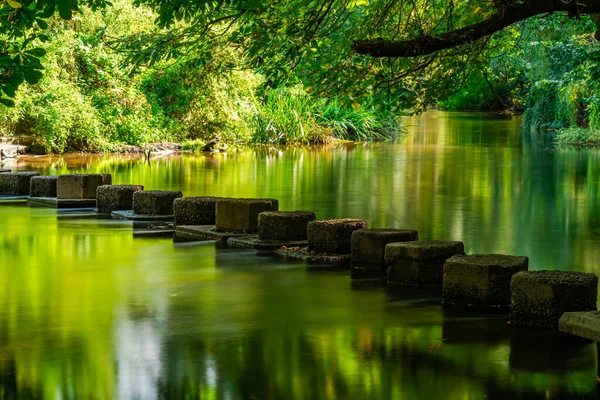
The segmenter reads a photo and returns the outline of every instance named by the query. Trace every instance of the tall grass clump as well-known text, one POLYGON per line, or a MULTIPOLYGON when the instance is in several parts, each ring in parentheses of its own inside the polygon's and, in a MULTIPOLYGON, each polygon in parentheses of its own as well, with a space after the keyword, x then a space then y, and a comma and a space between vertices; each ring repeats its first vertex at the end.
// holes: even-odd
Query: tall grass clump
POLYGON ((357 106, 356 108, 343 106, 336 99, 328 101, 311 96, 300 84, 292 87, 267 90, 263 100, 253 118, 253 132, 252 141, 256 143, 274 143, 278 144, 293 143, 303 143, 307 144, 322 143, 332 139, 362 141, 375 141, 388 140, 398 136, 403 132, 399 118, 395 115, 357 106))

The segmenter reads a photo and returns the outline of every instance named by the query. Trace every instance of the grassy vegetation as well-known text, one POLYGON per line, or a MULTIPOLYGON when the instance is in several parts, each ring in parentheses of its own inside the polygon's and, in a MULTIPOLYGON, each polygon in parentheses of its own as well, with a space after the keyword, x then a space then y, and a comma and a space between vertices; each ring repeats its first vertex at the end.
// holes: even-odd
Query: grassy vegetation
MULTIPOLYGON (((154 29, 155 14, 147 9, 133 6, 131 0, 116 0, 113 6, 101 11, 84 10, 82 17, 71 21, 64 21, 57 17, 51 20, 44 61, 45 75, 36 85, 22 85, 14 98, 15 106, 0 108, 0 134, 7 136, 32 136, 49 152, 96 151, 113 151, 124 145, 141 145, 163 141, 186 142, 186 148, 197 149, 199 145, 219 133, 223 142, 232 144, 253 143, 322 143, 334 138, 348 140, 381 140, 391 138, 402 132, 399 120, 375 109, 362 106, 345 107, 334 98, 326 99, 312 94, 299 83, 272 89, 265 88, 265 77, 253 69, 222 68, 215 60, 198 65, 185 58, 172 62, 158 62, 151 66, 139 68, 135 75, 131 75, 123 53, 117 50, 109 38, 131 35, 154 29)), ((227 60, 236 63, 241 56, 234 48, 224 46, 219 49, 218 61, 227 60)))

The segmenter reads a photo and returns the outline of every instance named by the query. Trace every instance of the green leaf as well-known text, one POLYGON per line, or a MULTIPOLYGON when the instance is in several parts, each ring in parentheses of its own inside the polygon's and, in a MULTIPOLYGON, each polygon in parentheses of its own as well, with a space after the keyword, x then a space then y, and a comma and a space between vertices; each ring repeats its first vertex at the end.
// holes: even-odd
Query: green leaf
POLYGON ((10 7, 15 8, 13 9, 18 9, 22 7, 22 5, 18 2, 14 0, 6 0, 10 7))
POLYGON ((36 19, 36 22, 38 26, 42 29, 47 29, 48 27, 48 23, 45 21, 41 19, 36 19))
POLYGON ((16 92, 13 86, 9 84, 6 84, 2 86, 2 91, 8 96, 12 98, 13 97, 15 97, 16 93, 16 92))
POLYGON ((32 55, 38 57, 42 57, 46 54, 46 50, 42 48, 35 48, 24 52, 27 54, 32 55))
POLYGON ((2 104, 9 107, 13 107, 15 106, 15 102, 13 100, 2 98, 0 98, 0 104, 2 104))
POLYGON ((54 16, 56 6, 53 2, 43 9, 45 10, 39 15, 43 18, 50 18, 53 14, 54 16))
POLYGON ((65 20, 70 20, 72 17, 72 1, 70 0, 64 0, 58 3, 58 11, 61 18, 65 20))
POLYGON ((37 70, 29 69, 31 70, 25 70, 24 73, 24 79, 25 79, 27 83, 32 85, 37 83, 41 79, 43 75, 41 71, 37 70))

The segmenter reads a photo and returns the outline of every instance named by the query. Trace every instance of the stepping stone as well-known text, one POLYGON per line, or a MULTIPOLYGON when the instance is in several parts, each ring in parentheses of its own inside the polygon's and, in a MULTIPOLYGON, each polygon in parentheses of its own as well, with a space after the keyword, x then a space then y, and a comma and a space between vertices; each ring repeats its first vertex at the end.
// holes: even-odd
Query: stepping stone
POLYGON ((418 240, 418 233, 416 230, 394 229, 361 229, 353 232, 351 239, 352 267, 352 278, 362 278, 386 276, 387 271, 386 265, 384 259, 386 244, 397 242, 414 241, 418 240))
POLYGON ((558 322, 558 329, 563 332, 578 336, 587 339, 596 341, 600 341, 600 312, 596 311, 584 311, 580 312, 565 312, 560 318, 558 322))
POLYGON ((511 281, 511 304, 510 317, 511 323, 551 328, 556 328, 560 318, 565 312, 582 311, 596 311, 598 277, 594 274, 569 271, 523 271, 514 275, 511 281))
POLYGON ((277 211, 279 206, 277 199, 257 198, 225 198, 217 201, 216 212, 216 225, 215 230, 222 232, 233 232, 254 233, 258 231, 258 216, 261 212, 268 211, 277 211))
POLYGON ((0 167, 0 173, 4 173, 11 172, 11 170, 9 169, 1 169, 0 167))
POLYGON ((13 196, 28 196, 30 193, 30 182, 32 177, 39 176, 39 172, 11 172, 9 173, 4 173, 0 174, 0 195, 13 196))
POLYGON ((110 174, 100 174, 102 177, 102 185, 112 185, 112 175, 110 174))
POLYGON ((215 225, 176 225, 175 229, 174 240, 176 242, 205 241, 203 240, 214 240, 226 242, 230 238, 235 237, 248 236, 247 234, 243 233, 219 232, 215 231, 215 225))
POLYGON ((173 206, 174 200, 183 197, 182 191, 154 190, 150 191, 137 191, 133 193, 133 210, 121 211, 115 211, 110 214, 114 217, 136 221, 168 221, 173 220, 173 206))
POLYGON ((443 301, 444 305, 483 307, 510 307, 510 283, 514 274, 528 269, 528 258, 516 256, 491 254, 478 255, 456 255, 446 260, 443 270, 443 301))
POLYGON ((308 244, 308 251, 312 252, 330 254, 351 254, 351 238, 354 231, 361 229, 367 229, 368 225, 368 221, 357 219, 332 219, 328 220, 313 221, 309 223, 307 228, 308 244))
POLYGON ((445 261, 449 258, 457 254, 464 255, 464 246, 462 242, 456 241, 437 241, 423 241, 392 243, 387 245, 385 251, 385 262, 388 266, 387 279, 388 284, 392 284, 414 286, 441 286, 443 279, 443 269, 445 261))
POLYGON ((33 176, 30 181, 30 197, 49 198, 57 198, 57 176, 33 176))
POLYGON ((145 238, 149 239, 164 238, 174 239, 174 228, 172 222, 155 222, 151 223, 137 222, 133 222, 133 238, 137 238, 140 239, 145 238))
POLYGON ((315 251, 311 251, 306 247, 284 247, 277 250, 276 254, 286 257, 302 260, 312 264, 328 265, 327 269, 331 267, 339 268, 339 266, 345 266, 351 264, 351 254, 336 254, 316 253, 315 251))
POLYGON ((145 187, 138 185, 102 185, 97 188, 97 208, 99 213, 109 213, 120 210, 132 210, 133 206, 133 196, 135 192, 143 191, 145 187))
POLYGON ((307 228, 309 223, 316 220, 315 213, 304 211, 268 211, 258 214, 258 226, 259 238, 262 240, 268 240, 284 242, 289 241, 307 241, 307 228))
POLYGON ((202 196, 200 197, 189 197, 176 199, 173 204, 175 225, 188 225, 192 226, 215 225, 216 221, 216 204, 218 200, 225 199, 222 197, 202 196))
POLYGON ((66 175, 60 175, 57 179, 57 199, 67 199, 71 200, 78 199, 80 200, 85 199, 96 199, 96 194, 97 188, 103 184, 103 176, 100 174, 70 174, 66 175))

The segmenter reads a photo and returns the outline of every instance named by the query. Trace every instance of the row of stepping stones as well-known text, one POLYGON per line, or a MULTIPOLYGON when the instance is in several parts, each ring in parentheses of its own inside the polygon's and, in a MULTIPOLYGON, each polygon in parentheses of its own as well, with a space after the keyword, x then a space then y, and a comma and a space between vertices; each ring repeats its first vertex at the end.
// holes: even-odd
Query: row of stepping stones
POLYGON ((113 217, 142 221, 175 221, 175 240, 194 240, 217 239, 226 241, 229 245, 265 249, 277 249, 278 254, 320 263, 351 264, 352 278, 385 278, 390 286, 442 287, 442 302, 448 306, 478 308, 509 308, 511 323, 553 328, 560 326, 561 330, 595 340, 600 340, 600 314, 596 312, 598 278, 595 274, 561 271, 528 271, 528 258, 503 255, 465 255, 463 242, 453 241, 419 241, 417 230, 389 229, 368 229, 367 221, 356 219, 317 220, 313 211, 280 211, 277 199, 261 198, 243 199, 205 196, 184 198, 180 191, 145 191, 142 185, 112 185, 110 174, 79 174, 54 177, 42 176, 35 172, 0 172, 0 196, 28 196, 30 204, 60 207, 62 203, 74 206, 79 201, 93 201, 99 213, 111 213, 113 217))

